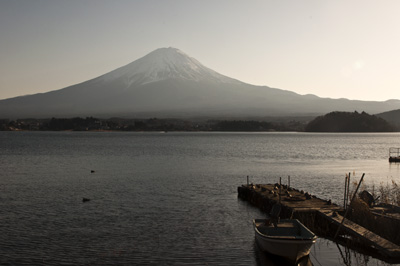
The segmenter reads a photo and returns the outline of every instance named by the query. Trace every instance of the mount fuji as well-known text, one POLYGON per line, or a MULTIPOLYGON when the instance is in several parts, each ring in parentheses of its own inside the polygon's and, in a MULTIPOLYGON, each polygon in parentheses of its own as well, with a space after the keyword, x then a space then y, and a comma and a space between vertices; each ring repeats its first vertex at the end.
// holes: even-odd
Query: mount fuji
POLYGON ((0 100, 0 118, 39 118, 85 116, 110 117, 116 116, 131 117, 241 117, 292 116, 320 115, 333 111, 363 111, 374 114, 400 108, 400 100, 390 100, 385 102, 363 101, 358 101, 343 99, 320 98, 314 95, 300 95, 293 92, 262 86, 254 86, 220 74, 204 66, 198 61, 175 48, 160 48, 133 62, 103 75, 76 85, 49 92, 0 100))

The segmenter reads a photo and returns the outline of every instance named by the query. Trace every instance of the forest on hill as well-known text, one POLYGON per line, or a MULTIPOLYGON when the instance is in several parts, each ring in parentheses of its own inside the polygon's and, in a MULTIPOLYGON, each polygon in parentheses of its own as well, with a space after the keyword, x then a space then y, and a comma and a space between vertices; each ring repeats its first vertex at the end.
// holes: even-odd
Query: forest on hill
POLYGON ((400 130, 400 109, 396 109, 398 110, 394 110, 378 114, 376 116, 380 117, 384 119, 390 123, 397 127, 398 130, 400 130))
POLYGON ((372 115, 370 115, 364 112, 360 113, 356 112, 332 112, 322 116, 320 116, 309 122, 305 128, 305 132, 391 132, 396 131, 396 127, 391 124, 382 118, 372 115))

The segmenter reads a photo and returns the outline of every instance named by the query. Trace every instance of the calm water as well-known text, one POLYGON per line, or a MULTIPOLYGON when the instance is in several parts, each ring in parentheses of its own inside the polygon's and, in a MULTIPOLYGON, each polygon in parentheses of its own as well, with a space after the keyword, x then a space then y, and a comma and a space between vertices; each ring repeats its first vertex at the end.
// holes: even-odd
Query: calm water
MULTIPOLYGON (((400 164, 388 164, 388 147, 400 147, 400 134, 319 134, 285 133, 162 133, 46 132, 0 132, 0 264, 21 265, 97 265, 101 264, 152 265, 276 265, 282 264, 260 252, 255 242, 251 219, 265 216, 256 209, 237 198, 237 187, 246 182, 246 175, 255 183, 276 183, 281 176, 285 182, 290 174, 292 186, 309 191, 314 194, 341 203, 345 173, 354 171, 357 180, 365 173, 365 181, 368 186, 394 181, 400 182, 400 164), (91 198, 90 202, 82 203, 82 197, 91 198)), ((379 260, 353 252, 324 239, 319 239, 309 256, 313 265, 387 265, 379 260)))

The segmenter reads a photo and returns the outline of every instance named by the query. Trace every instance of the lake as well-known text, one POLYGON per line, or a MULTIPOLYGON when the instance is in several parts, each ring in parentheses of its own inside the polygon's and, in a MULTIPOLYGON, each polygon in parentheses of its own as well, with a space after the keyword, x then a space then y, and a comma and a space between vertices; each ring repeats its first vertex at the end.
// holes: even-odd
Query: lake
MULTIPOLYGON (((0 132, 0 264, 19 265, 214 265, 278 265, 282 263, 261 252, 255 242, 252 219, 265 217, 263 213, 237 197, 237 187, 246 183, 247 175, 252 183, 276 183, 281 176, 284 183, 291 176, 291 185, 342 205, 345 175, 350 172, 355 182, 365 173, 365 187, 370 188, 395 181, 400 184, 400 164, 387 163, 389 147, 400 147, 400 133, 352 134, 302 133, 245 133, 175 132, 163 133, 99 132, 0 132), (83 204, 82 197, 92 199, 83 204)), ((319 239, 313 248, 309 260, 314 265, 387 265, 377 259, 349 250, 326 239, 319 239)))

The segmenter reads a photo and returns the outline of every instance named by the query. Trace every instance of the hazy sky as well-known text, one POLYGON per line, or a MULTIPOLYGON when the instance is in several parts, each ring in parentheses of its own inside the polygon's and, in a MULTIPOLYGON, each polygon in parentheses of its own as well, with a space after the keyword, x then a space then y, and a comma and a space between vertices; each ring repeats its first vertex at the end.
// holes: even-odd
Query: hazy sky
POLYGON ((171 46, 179 49, 208 67, 222 74, 251 84, 268 86, 292 91, 302 94, 314 94, 321 97, 375 100, 400 99, 400 0, 373 1, 363 0, 308 1, 298 0, 261 1, 209 0, 194 1, 188 0, 159 0, 0 0, 0 99, 60 89, 98 76, 127 64, 158 48, 171 46))

